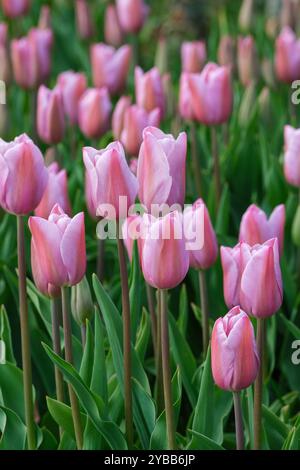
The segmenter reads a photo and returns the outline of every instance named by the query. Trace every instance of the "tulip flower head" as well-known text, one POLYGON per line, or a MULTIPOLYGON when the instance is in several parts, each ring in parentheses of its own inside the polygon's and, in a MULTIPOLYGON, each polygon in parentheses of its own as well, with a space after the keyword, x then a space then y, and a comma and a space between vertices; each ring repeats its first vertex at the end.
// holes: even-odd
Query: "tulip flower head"
POLYGON ((249 86, 252 82, 257 80, 259 71, 258 64, 258 60, 256 48, 253 36, 247 36, 245 37, 239 37, 238 40, 237 54, 238 62, 238 67, 239 77, 242 84, 245 87, 249 86))
POLYGON ((83 39, 88 39, 92 37, 94 33, 94 27, 92 19, 92 15, 90 10, 90 6, 87 0, 76 0, 75 6, 76 24, 77 31, 79 36, 83 39))
POLYGON ((63 140, 65 128, 65 123, 63 101, 61 90, 58 86, 51 90, 43 85, 41 85, 38 92, 37 105, 37 130, 40 138, 48 144, 57 144, 63 140))
POLYGON ((229 66, 233 69, 235 65, 235 44, 234 40, 231 36, 225 35, 221 37, 221 38, 218 49, 218 63, 222 66, 229 66))
POLYGON ((135 67, 135 92, 137 105, 144 108, 145 110, 149 112, 156 108, 160 108, 161 118, 164 116, 166 105, 166 97, 165 97, 163 81, 158 69, 155 67, 148 71, 144 73, 140 67, 135 67))
POLYGON ((122 28, 124 32, 129 33, 137 33, 141 29, 144 24, 149 13, 149 7, 145 4, 144 0, 116 0, 116 6, 119 19, 122 28))
POLYGON ((78 73, 71 71, 67 71, 59 74, 57 83, 61 90, 63 99, 64 108, 65 112, 69 119, 71 124, 73 125, 78 123, 78 104, 81 97, 86 90, 87 86, 87 81, 86 77, 84 73, 78 73))
POLYGON ((179 104, 178 104, 180 116, 185 120, 190 121, 195 119, 195 116, 193 107, 192 96, 191 91, 189 85, 189 74, 185 73, 182 73, 180 78, 179 89, 179 104))
POLYGON ((105 15, 104 26, 104 32, 105 42, 115 47, 119 47, 122 43, 123 37, 123 32, 121 28, 116 8, 114 5, 108 5, 106 9, 105 15))
POLYGON ((280 81, 287 83, 291 83, 295 80, 300 79, 300 41, 290 27, 286 27, 282 29, 282 30, 276 41, 275 60, 275 67, 277 76, 280 81))
POLYGON ((204 41, 194 41, 190 42, 184 41, 181 47, 181 56, 182 68, 183 72, 192 73, 197 73, 201 72, 205 62, 206 58, 206 47, 204 41))
POLYGON ((4 15, 12 19, 21 16, 25 15, 28 11, 30 7, 30 0, 2 0, 1 3, 4 15))
POLYGON ((89 87, 81 97, 78 104, 78 120, 79 126, 84 135, 89 138, 98 138, 105 134, 110 129, 110 116, 112 107, 108 91, 106 88, 98 89, 89 87))
POLYGON ((212 332, 211 353, 212 374, 215 382, 220 388, 230 391, 237 392, 248 387, 255 381, 259 368, 259 359, 256 344, 254 330, 251 322, 247 314, 237 305, 228 313, 223 317, 219 318, 215 323, 212 332))
POLYGON ((288 125, 284 126, 284 171, 285 177, 288 183, 296 187, 300 187, 300 129, 296 129, 288 125))

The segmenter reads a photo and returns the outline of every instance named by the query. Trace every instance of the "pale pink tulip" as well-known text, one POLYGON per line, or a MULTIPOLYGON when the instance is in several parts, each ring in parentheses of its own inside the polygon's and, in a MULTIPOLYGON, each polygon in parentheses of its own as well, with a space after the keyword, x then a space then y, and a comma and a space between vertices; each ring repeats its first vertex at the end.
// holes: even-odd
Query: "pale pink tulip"
POLYGON ((145 22, 149 12, 149 7, 145 4, 144 0, 116 0, 116 6, 119 19, 122 29, 127 33, 137 33, 141 29, 145 22))
POLYGON ((60 87, 55 87, 52 91, 43 85, 41 85, 38 92, 37 105, 37 129, 39 137, 47 144, 57 144, 63 140, 65 128, 65 123, 63 103, 62 93, 60 87))
POLYGON ((282 29, 282 30, 276 41, 275 60, 275 67, 277 76, 279 80, 287 83, 291 83, 295 80, 300 79, 300 41, 290 27, 286 27, 282 29))
POLYGON ((288 183, 296 187, 300 187, 300 129, 296 129, 288 125, 284 126, 284 171, 285 177, 288 183))
POLYGON ((189 82, 189 74, 185 73, 182 73, 180 78, 179 91, 179 112, 181 117, 185 120, 190 121, 195 119, 194 111, 193 107, 191 89, 190 91, 189 82))
POLYGON ((123 32, 121 28, 119 20, 116 9, 115 5, 108 5, 106 9, 104 23, 104 32, 105 42, 115 47, 119 47, 122 43, 123 39, 123 32))
POLYGON ((166 99, 164 91, 163 81, 159 71, 156 67, 153 68, 147 72, 144 73, 140 67, 135 67, 135 92, 137 105, 144 108, 145 110, 149 112, 156 108, 160 108, 161 118, 164 116, 166 104, 166 99))
POLYGON ((107 132, 110 127, 110 116, 112 107, 108 91, 106 88, 99 89, 89 88, 85 92, 81 97, 78 104, 78 120, 79 126, 84 135, 90 138, 98 138, 107 132))
POLYGON ((182 43, 181 50, 181 55, 182 71, 189 73, 197 73, 201 72, 206 60, 206 46, 204 41, 194 41, 188 42, 186 41, 182 43))
POLYGON ((78 104, 81 97, 87 88, 87 81, 86 77, 84 73, 78 73, 71 71, 67 71, 60 74, 57 81, 59 87, 61 88, 62 92, 64 107, 65 112, 69 119, 71 124, 77 124, 78 120, 78 104))
POLYGON ((244 87, 248 86, 254 81, 258 78, 258 61, 256 48, 253 36, 248 36, 244 37, 238 37, 237 57, 237 61, 239 77, 240 81, 244 87))
POLYGON ((76 0, 75 6, 76 26, 78 34, 82 39, 88 39, 92 37, 94 33, 94 28, 91 11, 90 10, 90 6, 87 0, 76 0))
POLYGON ((30 0, 2 0, 1 2, 2 8, 4 15, 10 18, 17 18, 17 17, 25 15, 28 11, 30 7, 30 0))

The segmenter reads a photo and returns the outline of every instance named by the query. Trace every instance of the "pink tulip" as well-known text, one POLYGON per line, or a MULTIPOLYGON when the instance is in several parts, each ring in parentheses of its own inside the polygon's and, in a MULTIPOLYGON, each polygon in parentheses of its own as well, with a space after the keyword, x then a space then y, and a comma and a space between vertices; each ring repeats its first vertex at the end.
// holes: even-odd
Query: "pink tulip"
POLYGON ((78 108, 78 116, 79 126, 84 135, 90 138, 98 138, 107 132, 110 127, 110 115, 112 107, 108 91, 106 88, 99 89, 89 88, 82 96, 79 101, 78 108))
MULTIPOLYGON (((142 237, 140 237, 142 218, 139 214, 135 214, 127 217, 123 223, 122 228, 122 238, 128 254, 129 260, 132 261, 134 243, 136 239, 139 246, 142 241, 142 237)), ((140 246, 139 249, 140 252, 140 246)))
POLYGON ((166 100, 164 92, 163 81, 158 69, 155 67, 149 71, 145 73, 143 71, 140 67, 135 67, 135 87, 136 101, 138 106, 142 107, 149 112, 156 108, 160 108, 161 118, 162 118, 165 112, 166 100))
POLYGON ((254 330, 251 322, 247 314, 238 306, 236 306, 222 318, 220 318, 215 322, 212 333, 211 352, 212 373, 215 383, 222 389, 236 392, 248 387, 255 381, 259 368, 259 358, 256 345, 254 330))
POLYGON ((85 175, 85 199, 88 212, 91 218, 95 220, 97 219, 96 208, 93 201, 92 192, 92 183, 89 176, 88 172, 86 170, 85 175))
POLYGON ((150 212, 152 204, 166 204, 171 205, 176 204, 183 205, 185 197, 185 170, 187 147, 187 137, 185 132, 180 133, 176 140, 171 134, 165 134, 157 128, 153 127, 147 127, 143 133, 143 142, 141 146, 138 161, 138 165, 137 176, 139 184, 139 196, 140 200, 147 208, 150 212))
POLYGON ((111 46, 102 43, 91 45, 91 60, 93 80, 94 86, 98 88, 107 87, 107 88, 111 94, 116 94, 122 92, 126 83, 130 65, 131 57, 131 47, 127 45, 122 46, 117 50, 111 46))
POLYGON ((296 187, 300 187, 300 129, 296 129, 288 125, 284 126, 284 171, 285 177, 288 183, 296 187))
POLYGON ((115 5, 108 5, 106 9, 105 15, 104 26, 104 32, 105 42, 115 47, 121 46, 123 39, 123 33, 120 24, 115 5))
POLYGON ((43 157, 39 149, 27 135, 23 134, 12 141, 8 143, 0 139, 0 204, 6 211, 17 215, 24 215, 34 210, 40 202, 47 185, 48 177, 48 173, 44 164, 43 157))
POLYGON ((58 85, 61 89, 63 98, 64 110, 70 121, 71 125, 77 124, 78 120, 78 104, 81 97, 86 90, 87 86, 87 81, 86 77, 84 73, 78 73, 71 71, 67 71, 60 74, 57 81, 58 85))
POLYGON ((235 62, 235 45, 234 40, 231 36, 225 35, 221 37, 221 38, 218 49, 218 63, 222 66, 229 66, 233 69, 235 62))
POLYGON ((37 129, 39 137, 48 144, 57 144, 63 140, 65 128, 65 123, 63 103, 62 93, 59 87, 55 87, 52 91, 43 85, 41 85, 38 91, 37 106, 37 129))
POLYGON ((32 235, 31 246, 31 262, 34 281, 39 290, 47 295, 51 296, 57 292, 58 288, 68 285, 69 286, 78 284, 84 276, 86 269, 86 256, 85 237, 84 214, 80 213, 71 219, 68 215, 65 214, 57 203, 53 208, 48 219, 37 217, 30 217, 29 222, 29 227, 32 235))
POLYGON ((229 67, 222 67, 212 63, 208 63, 200 74, 191 74, 188 79, 191 93, 194 112, 197 120, 202 124, 211 125, 221 124, 227 121, 231 115, 233 102, 233 97, 229 67))
POLYGON ((2 80, 7 84, 9 83, 11 75, 10 66, 10 60, 8 50, 8 25, 5 23, 0 23, 0 80, 2 80))
POLYGON ((181 53, 182 71, 189 73, 199 73, 202 69, 206 60, 206 47, 204 41, 196 41, 188 42, 186 41, 182 43, 181 49, 181 53))
POLYGON ((129 167, 132 172, 135 176, 137 175, 138 161, 138 159, 136 158, 131 158, 129 162, 129 167))
POLYGON ((277 76, 279 80, 288 83, 290 83, 296 80, 300 79, 300 41, 290 27, 286 27, 282 29, 282 30, 276 41, 275 60, 275 67, 277 76))
POLYGON ((30 7, 30 0, 2 0, 2 7, 4 15, 8 17, 13 19, 14 18, 25 15, 28 11, 30 7))
POLYGON ((47 5, 42 5, 40 12, 38 26, 39 29, 51 29, 51 8, 47 5))
POLYGON ((145 4, 143 0, 116 0, 116 6, 119 19, 122 29, 127 33, 137 33, 141 29, 145 22, 149 12, 149 7, 145 4))
POLYGON ((238 40, 237 57, 239 78, 243 86, 247 87, 252 81, 257 79, 258 73, 257 53, 255 44, 253 36, 247 36, 245 37, 239 37, 238 40))
POLYGON ((90 182, 93 204, 96 209, 96 215, 111 219, 116 219, 127 217, 129 207, 134 203, 138 190, 138 186, 136 178, 129 169, 126 159, 123 147, 120 142, 113 142, 104 149, 100 151, 90 147, 83 148, 83 158, 90 182))
POLYGON ((229 308, 235 305, 240 305, 249 314, 259 318, 268 317, 275 313, 281 306, 283 297, 281 272, 280 268, 279 257, 278 243, 277 238, 269 240, 262 245, 255 245, 252 247, 245 243, 241 243, 233 248, 225 247, 221 247, 221 256, 224 279, 224 290, 225 302, 229 308))
POLYGON ((183 235, 183 221, 181 213, 175 211, 151 222, 144 242, 141 256, 143 273, 147 283, 156 288, 163 289, 170 289, 175 287, 183 281, 189 269, 189 256, 185 246, 185 239, 183 235))
POLYGON ((181 117, 185 120, 190 121, 195 119, 194 111, 193 106, 192 100, 192 96, 189 85, 189 74, 185 73, 182 73, 180 78, 179 91, 179 112, 181 117))
POLYGON ((264 211, 262 210, 253 203, 247 210, 243 216, 241 222, 240 227, 239 240, 245 242, 251 246, 258 244, 262 244, 268 240, 277 237, 278 241, 280 254, 282 254, 283 250, 285 219, 285 207, 283 204, 276 207, 268 219, 264 211))
POLYGON ((57 162, 54 162, 47 168, 49 177, 47 186, 41 201, 34 211, 35 216, 43 218, 47 220, 55 204, 58 204, 65 213, 69 215, 71 214, 71 210, 70 203, 68 195, 67 180, 67 174, 65 170, 60 170, 59 166, 57 162))
POLYGON ((208 211, 205 204, 202 199, 198 199, 195 203, 184 211, 185 236, 188 241, 190 247, 189 252, 190 262, 190 266, 199 269, 207 269, 216 262, 218 254, 218 245, 216 237, 210 218, 208 211))
POLYGON ((88 39, 92 37, 94 33, 94 28, 89 3, 85 0, 76 0, 75 6, 76 24, 78 35, 83 39, 88 39))

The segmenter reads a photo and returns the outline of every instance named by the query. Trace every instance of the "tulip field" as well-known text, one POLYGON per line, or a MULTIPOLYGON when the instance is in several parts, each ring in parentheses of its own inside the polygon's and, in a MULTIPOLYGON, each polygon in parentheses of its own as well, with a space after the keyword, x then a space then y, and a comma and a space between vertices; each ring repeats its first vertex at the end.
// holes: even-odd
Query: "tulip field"
POLYGON ((109 452, 157 452, 180 451, 181 459, 203 450, 300 450, 300 39, 300 0, 47 0, 0 0, 0 450, 93 450, 109 452))

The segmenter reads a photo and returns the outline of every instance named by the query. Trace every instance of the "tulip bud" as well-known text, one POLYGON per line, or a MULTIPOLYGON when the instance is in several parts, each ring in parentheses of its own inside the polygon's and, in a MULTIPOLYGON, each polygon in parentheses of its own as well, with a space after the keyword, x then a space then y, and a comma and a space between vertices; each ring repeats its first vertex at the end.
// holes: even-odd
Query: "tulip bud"
POLYGON ((156 49, 155 62, 155 66, 159 71, 162 76, 168 72, 168 43, 165 37, 160 37, 158 41, 158 44, 156 49))
POLYGON ((7 85, 9 84, 11 77, 11 70, 9 54, 8 49, 8 39, 7 35, 8 31, 8 27, 6 23, 0 23, 0 80, 1 80, 7 85))
POLYGON ((157 68, 153 68, 149 71, 145 73, 143 71, 140 67, 135 67, 135 87, 136 101, 138 106, 143 108, 149 112, 156 108, 160 108, 161 118, 164 116, 166 103, 163 85, 162 78, 157 68))
POLYGON ((2 7, 4 15, 12 19, 21 16, 25 15, 28 11, 30 7, 30 0, 2 0, 2 7))
POLYGON ((290 184, 297 187, 300 187, 300 129, 295 129, 287 124, 284 128, 284 174, 287 181, 290 184))
POLYGON ((119 19, 122 28, 124 32, 129 33, 137 33, 141 29, 145 22, 149 12, 149 8, 144 2, 144 0, 116 0, 116 6, 119 19))
POLYGON ((285 27, 281 32, 276 41, 275 58, 275 66, 277 77, 279 80, 287 83, 291 83, 295 80, 300 79, 300 41, 295 34, 289 27, 285 27))
POLYGON ((105 15, 104 26, 104 32, 105 42, 115 47, 121 46, 123 39, 123 33, 119 21, 115 5, 108 5, 106 9, 105 15))
POLYGON ((63 100, 60 88, 56 86, 52 91, 43 85, 41 85, 38 91, 37 106, 37 129, 39 137, 48 144, 56 144, 62 141, 64 136, 65 126, 63 100))
POLYGON ((292 228, 292 239, 296 246, 300 247, 300 205, 298 205, 295 216, 293 221, 292 228))
POLYGON ((206 60, 206 46, 204 41, 194 41, 192 42, 183 42, 181 48, 181 55, 182 71, 189 73, 199 73, 202 69, 206 60))
POLYGON ((235 68, 235 44, 234 40, 231 36, 227 35, 223 36, 222 36, 219 44, 218 51, 218 63, 222 66, 230 66, 233 71, 235 68))
POLYGON ((243 86, 246 87, 251 83, 258 80, 259 74, 259 69, 257 53, 255 44, 252 36, 245 37, 238 37, 238 66, 239 78, 243 86))
POLYGON ((238 121, 241 127, 247 126, 251 120, 253 116, 256 109, 256 103, 257 105, 256 98, 257 98, 256 85, 253 81, 246 89, 242 98, 239 111, 239 115, 238 121))
POLYGON ((0 204, 6 211, 17 215, 25 215, 34 210, 40 202, 47 185, 48 177, 48 173, 43 161, 43 157, 39 149, 27 135, 24 134, 15 138, 14 141, 8 143, 0 139, 0 204))
POLYGON ((211 352, 212 373, 215 382, 221 389, 237 392, 248 387, 255 381, 259 368, 259 358, 256 345, 254 330, 251 322, 247 314, 238 306, 236 306, 222 318, 220 318, 215 322, 212 333, 211 352))
POLYGON ((96 208, 93 201, 92 192, 92 182, 87 171, 85 173, 85 199, 88 212, 91 218, 95 220, 97 220, 96 208))
POLYGON ((77 124, 78 120, 78 104, 81 97, 86 90, 87 86, 87 81, 86 77, 84 73, 76 73, 72 71, 68 71, 61 73, 58 77, 57 83, 61 90, 62 94, 65 114, 67 115, 69 119, 71 124, 77 124))
POLYGON ((51 10, 49 6, 47 5, 42 5, 40 12, 38 27, 40 29, 51 29, 51 10))
POLYGON ((241 30, 246 32, 250 30, 252 26, 254 17, 254 1, 252 0, 243 0, 242 6, 241 6, 239 14, 238 23, 239 21, 239 26, 241 30))
POLYGON ((86 276, 84 276, 82 280, 77 284, 71 288, 71 308, 72 314, 75 320, 79 326, 85 325, 86 320, 91 320, 94 314, 94 306, 90 289, 86 276))
POLYGON ((179 91, 179 111, 180 115, 183 119, 188 121, 193 120, 195 119, 192 100, 192 96, 191 91, 189 85, 189 74, 185 73, 182 73, 180 78, 179 91))
POLYGON ((76 22, 77 31, 79 36, 83 39, 88 39, 92 37, 94 33, 94 27, 91 14, 90 7, 86 0, 76 0, 75 6, 76 22))
POLYGON ((81 97, 78 104, 78 116, 79 126, 84 135, 90 138, 98 138, 106 133, 110 127, 110 117, 112 106, 107 88, 97 89, 88 88, 81 97))

